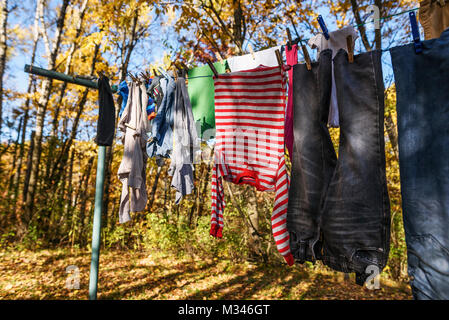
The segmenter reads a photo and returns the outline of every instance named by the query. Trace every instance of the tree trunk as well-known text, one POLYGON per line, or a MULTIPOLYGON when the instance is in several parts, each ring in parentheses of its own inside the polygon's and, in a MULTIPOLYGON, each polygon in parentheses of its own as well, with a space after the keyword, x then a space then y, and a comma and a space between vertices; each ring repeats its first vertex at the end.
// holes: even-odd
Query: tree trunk
MULTIPOLYGON (((34 198, 36 189, 38 182, 39 168, 42 144, 42 136, 46 112, 49 100, 52 86, 52 80, 48 78, 45 78, 42 83, 36 118, 35 133, 34 141, 35 147, 32 157, 28 193, 26 197, 25 210, 27 219, 31 219, 33 212, 34 198)), ((48 65, 48 70, 54 70, 57 56, 61 42, 61 41, 67 8, 69 4, 70 0, 63 0, 63 2, 59 14, 57 22, 57 28, 52 50, 49 58, 48 65)), ((43 8, 40 8, 41 18, 43 21, 43 8)), ((44 35, 46 33, 45 26, 42 26, 44 35)), ((47 46, 50 44, 46 41, 47 46)))
MULTIPOLYGON (((25 174, 23 192, 23 203, 26 203, 27 200, 26 197, 28 193, 29 181, 31 173, 31 169, 32 155, 33 154, 35 145, 34 146, 35 141, 34 136, 35 138, 35 131, 32 131, 30 141, 30 145, 28 153, 26 168, 27 168, 25 174)), ((24 214, 17 218, 18 224, 19 222, 18 229, 18 233, 20 239, 24 234, 25 233, 28 226, 27 223, 30 219, 31 218, 27 216, 28 212, 24 212, 24 214)))
POLYGON ((1 0, 0 7, 0 135, 1 137, 3 118, 3 91, 4 93, 3 84, 3 79, 5 72, 7 52, 7 29, 8 7, 7 9, 8 4, 8 0, 1 0))

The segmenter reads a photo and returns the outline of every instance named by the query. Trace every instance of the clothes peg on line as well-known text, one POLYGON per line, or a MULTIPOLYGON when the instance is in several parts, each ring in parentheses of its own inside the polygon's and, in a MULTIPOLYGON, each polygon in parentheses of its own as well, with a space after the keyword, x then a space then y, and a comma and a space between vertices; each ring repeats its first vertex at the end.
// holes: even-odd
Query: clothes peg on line
POLYGON ((252 56, 253 60, 255 60, 255 57, 253 49, 251 43, 248 43, 248 48, 252 56))
POLYGON ((418 54, 422 52, 422 43, 420 39, 419 29, 418 26, 416 16, 414 11, 411 11, 409 14, 410 21, 411 25, 413 40, 414 41, 415 53, 418 54))
POLYGON ((288 27, 286 29, 288 40, 287 44, 288 50, 291 50, 292 40, 290 31, 288 27))
POLYGON ((218 51, 213 51, 214 54, 217 58, 219 62, 220 60, 220 62, 224 59, 222 57, 218 51))
POLYGON ((282 72, 282 68, 283 64, 281 55, 279 49, 276 49, 275 52, 276 56, 279 66, 279 67, 282 72))
POLYGON ((312 70, 311 61, 310 56, 307 49, 305 45, 301 43, 301 49, 302 47, 303 54, 306 64, 307 70, 312 70))
POLYGON ((219 75, 216 69, 211 61, 207 60, 207 63, 214 74, 216 78, 217 77, 218 79, 219 75))
POLYGON ((135 75, 132 75, 132 73, 128 71, 127 73, 130 78, 131 78, 133 82, 138 82, 138 79, 133 76, 135 75))
POLYGON ((347 45, 348 57, 349 63, 353 63, 354 61, 354 52, 353 39, 352 35, 348 35, 346 39, 347 41, 347 45))
POLYGON ((322 30, 323 34, 327 41, 328 39, 329 41, 329 35, 328 30, 325 23, 323 18, 322 15, 319 15, 317 19, 320 26, 322 30))

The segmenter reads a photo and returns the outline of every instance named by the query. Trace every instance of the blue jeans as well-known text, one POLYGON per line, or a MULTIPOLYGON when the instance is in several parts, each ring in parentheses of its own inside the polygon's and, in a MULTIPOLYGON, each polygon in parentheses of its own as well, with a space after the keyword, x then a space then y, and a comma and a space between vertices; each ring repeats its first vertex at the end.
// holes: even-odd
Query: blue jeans
POLYGON ((397 95, 398 137, 403 216, 408 254, 408 271, 414 299, 449 299, 449 28, 439 38, 423 41, 423 53, 415 54, 413 44, 390 49, 395 77, 397 95))
POLYGON ((349 63, 346 51, 340 49, 333 59, 339 109, 340 132, 339 157, 336 156, 326 124, 328 118, 331 87, 331 65, 332 54, 330 50, 323 50, 317 63, 313 63, 310 71, 302 64, 293 66, 294 106, 294 139, 292 163, 292 180, 290 185, 287 218, 287 226, 290 233, 290 245, 294 258, 299 262, 320 260, 335 270, 345 272, 355 272, 357 284, 362 285, 373 270, 381 272, 387 262, 389 251, 390 229, 390 209, 385 170, 384 131, 384 89, 381 65, 381 52, 378 50, 360 54, 354 57, 354 63, 349 63))
POLYGON ((175 81, 170 77, 168 81, 167 87, 157 114, 152 123, 152 132, 150 141, 147 145, 147 153, 150 158, 157 156, 165 158, 169 158, 173 150, 173 137, 174 109, 176 89, 175 81))

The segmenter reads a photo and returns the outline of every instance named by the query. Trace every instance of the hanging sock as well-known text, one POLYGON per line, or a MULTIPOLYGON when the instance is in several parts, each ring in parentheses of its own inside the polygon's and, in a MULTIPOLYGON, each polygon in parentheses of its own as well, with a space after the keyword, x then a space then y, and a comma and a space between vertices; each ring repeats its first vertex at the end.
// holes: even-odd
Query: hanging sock
POLYGON ((99 114, 97 126, 97 135, 95 141, 98 145, 103 146, 111 146, 112 144, 115 132, 115 112, 114 101, 111 88, 109 84, 109 80, 107 76, 103 76, 98 80, 99 104, 99 114))
POLYGON ((278 63, 275 52, 277 50, 281 50, 281 46, 277 46, 272 48, 263 50, 245 55, 232 57, 227 59, 228 64, 231 71, 232 72, 247 70, 251 69, 256 68, 260 65, 270 67, 278 66, 278 63))
POLYGON ((286 109, 285 120, 285 142, 289 155, 290 159, 292 158, 293 146, 293 66, 298 63, 298 47, 295 43, 290 49, 286 46, 286 57, 287 65, 292 66, 288 71, 288 96, 286 109))
POLYGON ((448 28, 449 28, 449 0, 425 0, 420 2, 419 17, 420 22, 424 29, 425 39, 430 39, 439 38, 442 32, 448 28))
MULTIPOLYGON (((312 49, 317 48, 318 54, 322 51, 326 49, 332 49, 332 58, 334 58, 341 49, 346 50, 347 48, 347 38, 350 34, 354 42, 358 37, 357 31, 351 26, 329 33, 329 37, 328 41, 323 34, 316 35, 309 40, 308 44, 312 49)), ((339 115, 337 97, 337 92, 335 84, 334 75, 334 70, 332 67, 332 87, 330 108, 329 112, 328 123, 329 127, 339 127, 339 115)))
POLYGON ((146 177, 146 173, 147 155, 145 151, 146 142, 148 138, 147 134, 150 128, 146 113, 146 104, 148 100, 145 86, 132 83, 127 103, 122 116, 119 122, 119 128, 124 134, 123 140, 124 148, 123 157, 118 170, 118 177, 122 184, 122 189, 119 213, 119 222, 122 223, 129 221, 131 212, 138 212, 144 210, 147 202, 146 177))

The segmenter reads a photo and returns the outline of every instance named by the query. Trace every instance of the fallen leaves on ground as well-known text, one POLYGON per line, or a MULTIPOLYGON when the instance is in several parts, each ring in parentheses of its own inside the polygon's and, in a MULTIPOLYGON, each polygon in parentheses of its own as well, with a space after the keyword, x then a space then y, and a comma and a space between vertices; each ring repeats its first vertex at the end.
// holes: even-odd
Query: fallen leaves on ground
MULTIPOLYGON (((252 264, 247 262, 237 263, 226 260, 215 261, 210 259, 178 258, 169 254, 163 254, 157 251, 151 252, 142 252, 105 250, 101 252, 100 261, 98 293, 98 299, 283 299, 289 300, 314 299, 412 299, 409 285, 381 278, 380 289, 372 290, 356 285, 353 279, 344 279, 343 274, 331 271, 325 268, 320 269, 297 265, 298 266, 252 264)), ((29 251, 0 251, 0 299, 87 299, 90 263, 90 252, 83 250, 58 249, 35 252, 29 251), (66 284, 75 284, 71 280, 76 274, 72 272, 77 268, 79 272, 79 289, 69 289, 66 284)))

